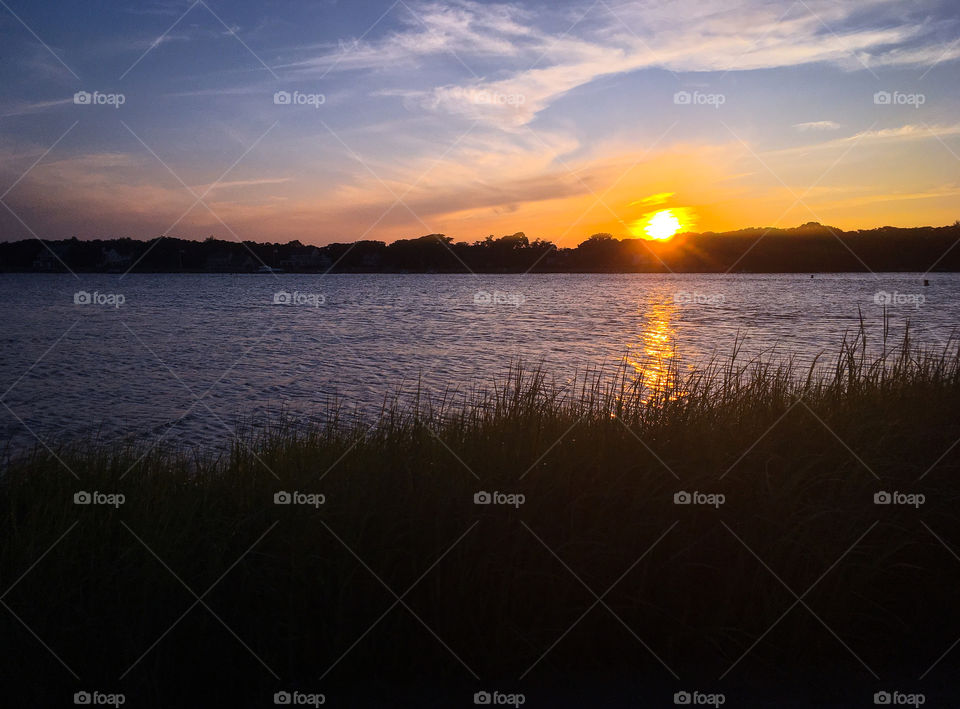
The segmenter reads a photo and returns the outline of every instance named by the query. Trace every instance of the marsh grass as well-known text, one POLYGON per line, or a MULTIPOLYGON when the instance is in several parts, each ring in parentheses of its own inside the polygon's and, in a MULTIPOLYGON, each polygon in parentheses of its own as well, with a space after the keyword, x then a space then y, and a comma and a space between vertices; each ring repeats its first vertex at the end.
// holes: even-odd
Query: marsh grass
MULTIPOLYGON (((885 330, 874 358, 863 327, 832 357, 801 368, 794 360, 732 357, 688 372, 674 359, 665 386, 652 387, 627 366, 558 383, 543 369, 514 365, 492 389, 388 400, 373 421, 336 405, 319 425, 299 426, 284 422, 243 432, 218 455, 138 443, 74 443, 8 460, 0 485, 0 589, 11 612, 0 613, 7 695, 57 701, 83 686, 123 692, 145 706, 177 706, 229 698, 263 704, 281 687, 326 692, 328 697, 396 697, 403 687, 417 692, 417 703, 450 706, 439 688, 456 688, 455 704, 470 704, 467 689, 495 686, 552 697, 582 682, 648 698, 653 686, 725 686, 733 695, 769 685, 815 695, 879 677, 916 681, 960 634, 954 582, 960 575, 957 501, 960 496, 960 362, 954 341, 940 351, 923 350, 906 337, 888 349, 885 330), (127 501, 119 508, 74 505, 76 490, 122 493, 127 501), (925 494, 921 509, 872 502, 879 490, 925 494), (278 490, 325 494, 321 507, 274 505, 278 490), (724 494, 721 507, 674 505, 677 490, 724 494), (473 504, 479 490, 523 494, 521 507, 473 504), (82 679, 78 683, 35 638, 40 638, 82 679)), ((930 694, 957 669, 960 658, 948 657, 924 679, 930 694)))

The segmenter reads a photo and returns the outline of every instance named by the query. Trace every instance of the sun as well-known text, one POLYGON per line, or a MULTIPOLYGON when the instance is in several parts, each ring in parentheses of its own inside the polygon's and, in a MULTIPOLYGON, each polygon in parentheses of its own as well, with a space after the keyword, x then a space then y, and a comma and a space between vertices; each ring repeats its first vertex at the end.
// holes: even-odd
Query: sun
MULTIPOLYGON (((633 236, 648 240, 661 241, 668 241, 679 233, 691 230, 697 220, 697 216, 693 208, 681 206, 673 206, 644 213, 628 225, 629 232, 633 236)), ((646 199, 657 198, 661 203, 673 193, 666 193, 646 199)))
POLYGON ((670 209, 664 209, 655 213, 648 218, 644 227, 644 230, 648 238, 654 240, 668 240, 681 230, 683 225, 677 215, 670 209))

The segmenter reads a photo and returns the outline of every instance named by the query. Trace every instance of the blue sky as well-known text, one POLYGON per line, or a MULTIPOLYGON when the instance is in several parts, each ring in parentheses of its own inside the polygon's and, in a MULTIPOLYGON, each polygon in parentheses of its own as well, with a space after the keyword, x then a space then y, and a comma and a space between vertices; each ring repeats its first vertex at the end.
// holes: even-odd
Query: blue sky
POLYGON ((0 4, 0 195, 0 239, 174 235, 322 243, 369 238, 388 240, 441 231, 463 241, 518 231, 570 245, 599 230, 630 236, 654 209, 673 208, 697 231, 822 221, 846 228, 951 223, 960 216, 960 77, 960 15, 949 2, 803 0, 798 2, 706 1, 497 3, 477 2, 257 2, 35 3, 7 0, 0 4))

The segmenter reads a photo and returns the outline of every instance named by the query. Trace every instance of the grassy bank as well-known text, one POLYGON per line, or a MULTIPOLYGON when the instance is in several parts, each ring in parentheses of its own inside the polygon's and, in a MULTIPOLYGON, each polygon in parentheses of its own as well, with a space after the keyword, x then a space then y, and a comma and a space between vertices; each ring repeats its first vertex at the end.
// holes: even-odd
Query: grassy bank
POLYGON ((328 706, 398 705, 470 706, 474 691, 525 692, 528 706, 604 701, 609 706, 670 706, 675 691, 725 692, 728 707, 828 701, 845 706, 870 706, 875 690, 923 691, 932 705, 950 694, 960 650, 933 664, 960 635, 955 579, 960 578, 960 445, 960 358, 918 349, 907 339, 877 360, 868 360, 862 334, 810 370, 782 361, 723 362, 687 374, 676 368, 667 388, 653 391, 628 377, 590 376, 558 384, 545 372, 516 368, 492 391, 386 408, 376 422, 333 414, 325 425, 309 429, 281 426, 244 437, 218 457, 136 445, 75 445, 37 452, 9 463, 0 483, 0 637, 4 694, 43 706, 67 703, 75 690, 123 692, 129 706, 199 706, 214 700, 269 707, 277 690, 325 693, 328 706), (124 495, 119 506, 74 504, 77 491, 124 495), (874 504, 880 491, 907 493, 914 504, 874 504), (475 504, 480 491, 502 493, 511 504, 475 504), (297 498, 314 504, 275 504, 277 492, 324 496, 297 498), (695 493, 710 504, 675 504, 679 492, 695 493))

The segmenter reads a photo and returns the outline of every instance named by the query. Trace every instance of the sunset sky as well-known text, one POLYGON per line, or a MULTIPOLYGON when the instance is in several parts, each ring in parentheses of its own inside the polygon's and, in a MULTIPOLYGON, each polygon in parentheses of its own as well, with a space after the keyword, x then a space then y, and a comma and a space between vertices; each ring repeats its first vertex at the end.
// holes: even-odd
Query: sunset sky
POLYGON ((180 236, 315 243, 412 237, 437 231, 464 241, 519 231, 568 246, 596 232, 638 236, 643 218, 662 208, 674 209, 694 232, 822 221, 845 229, 948 224, 960 218, 960 18, 955 1, 889 0, 766 2, 747 0, 560 1, 512 3, 337 0, 87 2, 1 1, 0 9, 0 239, 180 236))

